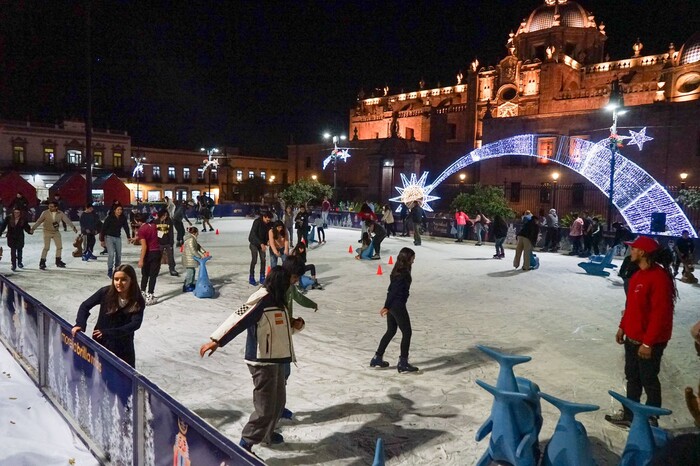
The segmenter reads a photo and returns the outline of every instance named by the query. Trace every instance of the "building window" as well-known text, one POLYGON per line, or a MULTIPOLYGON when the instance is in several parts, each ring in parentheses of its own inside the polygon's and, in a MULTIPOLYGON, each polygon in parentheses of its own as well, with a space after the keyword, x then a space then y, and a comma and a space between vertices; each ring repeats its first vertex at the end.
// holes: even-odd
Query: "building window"
POLYGON ((584 206, 584 195, 585 189, 583 183, 572 183, 572 205, 577 206, 584 206))
POLYGON ((100 149, 100 151, 94 151, 93 154, 93 160, 94 166, 101 167, 103 164, 103 153, 100 149))
POLYGON ((119 169, 123 168, 123 156, 121 152, 114 152, 113 155, 113 166, 115 169, 119 169))
POLYGON ((261 171, 260 174, 261 177, 264 181, 266 178, 266 173, 265 171, 261 171))
POLYGON ((249 170, 251 171, 248 171, 248 178, 251 179, 255 177, 255 174, 253 170, 249 170))
POLYGON ((236 170, 236 181, 239 182, 243 181, 243 171, 241 170, 236 170))
POLYGON ((82 162, 82 153, 80 150, 70 149, 68 150, 67 151, 67 162, 69 165, 73 165, 77 166, 81 164, 82 162))
POLYGON ((549 164, 550 160, 554 155, 555 137, 543 137, 538 139, 538 150, 537 148, 538 159, 537 160, 539 164, 549 164))
POLYGON ((44 165, 49 166, 55 166, 55 149, 52 147, 45 147, 44 150, 44 158, 43 156, 44 165))
POLYGON ((204 181, 204 172, 203 168, 198 168, 197 171, 197 180, 200 181, 204 181))
POLYGON ((510 202, 512 202, 516 203, 520 202, 521 192, 521 183, 519 182, 513 182, 510 186, 510 202))
POLYGON ((551 203, 552 191, 550 183, 546 182, 542 183, 541 182, 540 191, 540 203, 551 203))
POLYGON ((218 181, 218 170, 217 170, 210 168, 210 177, 212 181, 218 181))
POLYGON ((170 199, 171 201, 173 198, 173 191, 171 190, 165 190, 164 193, 164 197, 166 197, 170 199))
POLYGON ((448 136, 448 140, 453 140, 457 138, 457 125, 455 124, 448 124, 447 130, 448 136))
POLYGON ((161 173, 160 166, 155 165, 153 166, 152 167, 152 174, 154 179, 160 179, 161 177, 161 173))
POLYGON ((311 157, 306 157, 305 164, 305 168, 311 168, 311 157))
POLYGON ((17 145, 13 146, 13 163, 16 164, 22 164, 22 165, 26 163, 26 158, 25 147, 23 146, 22 146, 17 145))
POLYGON ((175 181, 176 179, 176 170, 174 166, 168 166, 168 177, 170 181, 175 181))
POLYGON ((161 191, 159 190, 149 190, 147 194, 147 201, 150 202, 156 202, 161 200, 161 191))
POLYGON ((405 137, 407 140, 411 140, 414 139, 414 129, 412 128, 405 128, 405 137))
POLYGON ((184 167, 183 170, 183 180, 187 181, 191 180, 191 176, 190 169, 189 167, 184 167))
POLYGON ((198 197, 200 196, 201 192, 197 190, 193 190, 192 192, 191 190, 191 200, 195 201, 196 202, 198 197))

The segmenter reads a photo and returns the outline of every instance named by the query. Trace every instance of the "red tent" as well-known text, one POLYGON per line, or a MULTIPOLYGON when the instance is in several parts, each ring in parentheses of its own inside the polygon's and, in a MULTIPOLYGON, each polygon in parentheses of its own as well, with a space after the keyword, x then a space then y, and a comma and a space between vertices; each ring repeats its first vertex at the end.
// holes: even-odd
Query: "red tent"
POLYGON ((85 205, 87 184, 85 179, 80 173, 66 173, 53 184, 49 189, 49 196, 51 200, 56 194, 60 195, 61 199, 66 207, 81 207, 85 205))
POLYGON ((11 171, 0 177, 0 198, 4 206, 8 207, 16 197, 16 193, 20 193, 27 199, 29 207, 33 207, 37 206, 39 202, 36 193, 36 189, 18 173, 14 171, 11 171))
POLYGON ((111 206, 115 200, 125 206, 131 204, 131 193, 129 189, 122 181, 122 180, 113 173, 96 178, 93 183, 93 190, 103 190, 103 199, 104 205, 111 206))

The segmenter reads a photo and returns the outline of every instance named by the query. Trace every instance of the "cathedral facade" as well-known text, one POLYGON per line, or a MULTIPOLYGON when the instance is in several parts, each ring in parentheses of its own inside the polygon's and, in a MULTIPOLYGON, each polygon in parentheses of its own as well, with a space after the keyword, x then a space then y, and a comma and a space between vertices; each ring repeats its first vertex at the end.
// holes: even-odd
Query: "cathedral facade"
MULTIPOLYGON (((458 74, 453 85, 429 89, 422 83, 416 91, 394 94, 384 88, 384 96, 360 97, 349 115, 349 145, 357 148, 353 161, 339 167, 339 185, 361 186, 369 198, 385 200, 396 195, 393 187, 400 184, 399 173, 440 172, 459 157, 483 145, 520 134, 537 134, 538 158, 503 157, 478 163, 465 169, 461 181, 505 186, 507 193, 524 185, 549 186, 555 173, 561 186, 585 186, 587 180, 575 172, 558 167, 548 159, 554 154, 557 135, 571 136, 595 142, 609 138, 612 114, 605 111, 615 84, 621 91, 627 113, 619 117, 618 128, 621 134, 648 127, 646 134, 655 139, 641 150, 635 145, 622 147, 619 152, 642 167, 662 185, 677 186, 682 172, 692 186, 700 183, 700 31, 678 47, 670 43, 668 49, 647 54, 640 40, 630 46, 630 57, 613 61, 605 54, 607 37, 604 24, 577 2, 564 0, 547 0, 507 35, 505 55, 496 66, 483 66, 476 60, 470 64, 466 75, 458 74)), ((327 155, 320 146, 289 146, 290 177, 294 179, 320 172, 320 161, 327 155)), ((550 199, 541 198, 539 205, 519 204, 516 196, 511 196, 512 208, 549 208, 550 199)), ((571 210, 578 207, 565 199, 560 199, 561 210, 571 210)), ((452 184, 460 185, 455 173, 452 184)))

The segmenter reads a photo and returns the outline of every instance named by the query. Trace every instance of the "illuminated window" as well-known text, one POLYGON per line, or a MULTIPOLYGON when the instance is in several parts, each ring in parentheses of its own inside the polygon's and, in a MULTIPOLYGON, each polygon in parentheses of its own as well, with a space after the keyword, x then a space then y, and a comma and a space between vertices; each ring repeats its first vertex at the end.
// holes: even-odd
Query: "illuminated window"
POLYGON ((93 162, 95 166, 101 167, 103 164, 103 152, 101 151, 94 151, 93 154, 93 162))
POLYGON ((55 156, 55 149, 52 147, 45 147, 44 150, 44 155, 43 162, 44 160, 44 165, 49 166, 55 166, 56 157, 55 156))
POLYGON ((261 177, 264 181, 266 178, 266 173, 265 171, 261 171, 260 174, 261 177))
POLYGON ((188 167, 184 167, 183 170, 183 180, 189 181, 191 178, 190 168, 188 167))
POLYGON ((168 169, 168 176, 169 180, 173 181, 176 180, 176 170, 174 166, 169 166, 168 169))
POLYGON ((547 164, 554 155, 555 137, 543 137, 538 139, 538 152, 537 150, 539 164, 547 164))
POLYGON ((204 181, 204 172, 203 168, 198 168, 197 171, 197 177, 198 181, 204 181))
POLYGON ((210 168, 210 176, 212 181, 218 181, 218 170, 210 168))
POLYGON ((80 150, 70 149, 67 152, 67 157, 66 155, 67 163, 70 165, 80 165, 82 161, 82 153, 80 150))
POLYGON ((154 165, 153 167, 152 165, 152 170, 153 178, 156 179, 160 179, 161 177, 161 173, 160 166, 158 166, 154 165))
POLYGON ((20 146, 16 145, 17 146, 13 146, 13 163, 16 164, 25 164, 26 162, 26 155, 24 146, 20 146))
POLYGON ((165 190, 164 193, 164 197, 167 197, 172 200, 173 198, 173 191, 171 190, 165 190))
POLYGON ((540 184, 540 203, 551 203, 552 190, 551 187, 550 183, 546 182, 540 184))
POLYGON ((243 181, 243 171, 241 170, 237 170, 236 173, 236 181, 240 182, 243 181))
POLYGON ((161 200, 161 191, 159 190, 149 190, 147 194, 147 201, 150 202, 156 202, 161 200))
POLYGON ((121 152, 114 152, 113 155, 113 166, 116 170, 117 169, 123 168, 123 156, 121 152))
POLYGON ((251 179, 255 177, 255 175, 254 171, 250 170, 248 173, 248 178, 251 179))

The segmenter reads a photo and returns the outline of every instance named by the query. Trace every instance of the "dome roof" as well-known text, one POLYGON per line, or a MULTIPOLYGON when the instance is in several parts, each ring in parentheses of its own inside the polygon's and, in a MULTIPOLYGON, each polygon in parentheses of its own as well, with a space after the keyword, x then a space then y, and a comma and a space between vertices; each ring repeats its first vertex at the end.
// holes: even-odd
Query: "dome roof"
POLYGON ((700 31, 698 31, 690 37, 690 38, 682 47, 680 55, 679 64, 682 65, 694 63, 700 61, 700 31))
POLYGON ((535 9, 531 14, 526 24, 525 32, 533 32, 553 27, 555 11, 559 14, 560 26, 583 28, 588 26, 588 15, 585 9, 575 2, 558 0, 559 3, 550 0, 543 5, 535 9))

